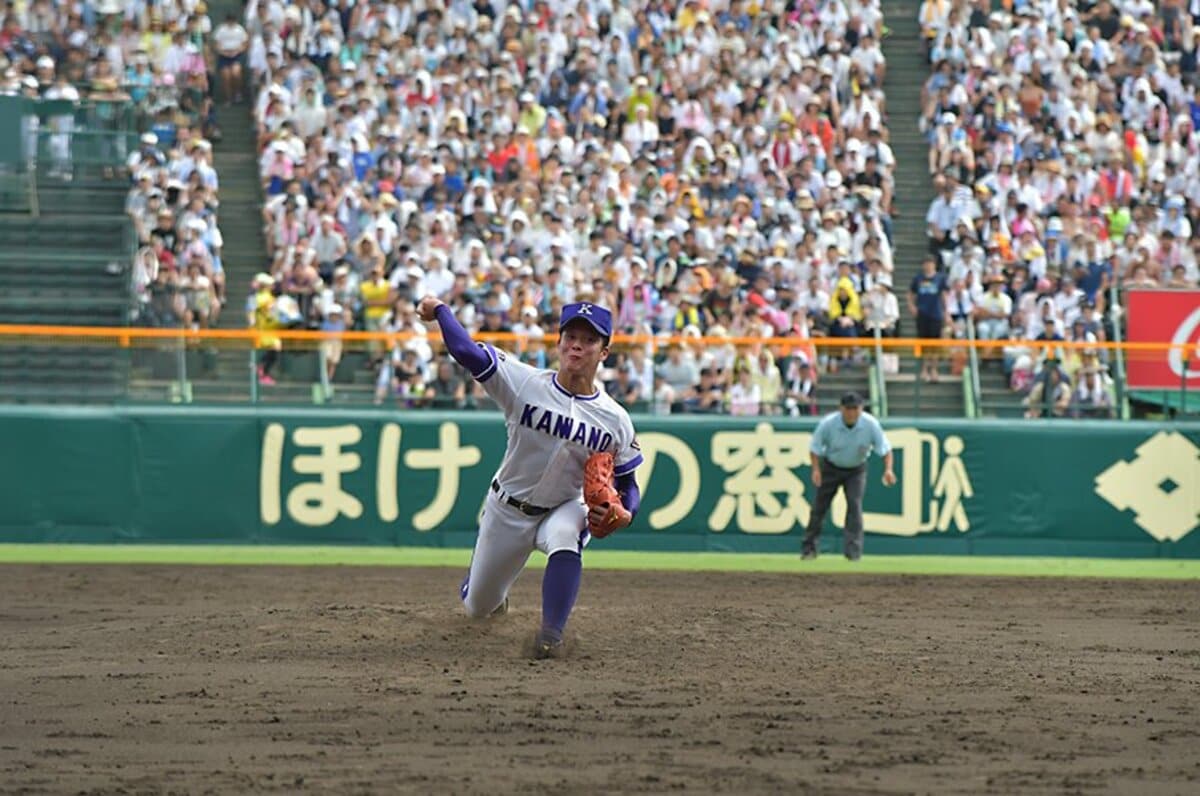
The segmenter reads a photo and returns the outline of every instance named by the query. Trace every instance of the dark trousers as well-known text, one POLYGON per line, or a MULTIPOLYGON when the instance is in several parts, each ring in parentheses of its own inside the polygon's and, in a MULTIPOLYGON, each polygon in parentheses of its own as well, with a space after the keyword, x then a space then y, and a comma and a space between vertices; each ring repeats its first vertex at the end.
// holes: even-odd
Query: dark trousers
POLYGON ((802 546, 803 553, 816 552, 818 540, 831 503, 840 488, 844 490, 847 506, 844 529, 844 552, 847 557, 854 559, 861 557, 863 548, 862 502, 865 491, 867 469, 865 464, 853 469, 843 469, 823 461, 821 467, 822 482, 812 506, 802 546))

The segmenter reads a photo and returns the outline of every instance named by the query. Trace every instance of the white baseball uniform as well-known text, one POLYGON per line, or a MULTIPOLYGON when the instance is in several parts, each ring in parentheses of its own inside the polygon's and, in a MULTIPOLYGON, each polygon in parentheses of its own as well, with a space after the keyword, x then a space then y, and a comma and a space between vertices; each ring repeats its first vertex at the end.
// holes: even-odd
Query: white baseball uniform
POLYGON ((610 451, 614 456, 616 476, 631 473, 642 461, 632 422, 624 409, 601 389, 590 395, 574 396, 559 384, 556 372, 534 368, 491 346, 481 343, 492 363, 476 378, 504 412, 507 429, 507 448, 486 500, 467 581, 463 585, 463 604, 469 616, 486 617, 502 604, 535 547, 548 556, 560 550, 582 551, 587 542, 587 509, 582 497, 584 463, 593 452, 610 451), (533 517, 509 501, 550 509, 533 517))

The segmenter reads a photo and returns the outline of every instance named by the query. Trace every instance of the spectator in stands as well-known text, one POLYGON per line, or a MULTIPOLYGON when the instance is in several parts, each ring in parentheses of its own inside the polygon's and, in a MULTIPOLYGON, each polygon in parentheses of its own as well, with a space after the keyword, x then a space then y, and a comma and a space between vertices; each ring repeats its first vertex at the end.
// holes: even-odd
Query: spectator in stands
POLYGON ((791 416, 805 415, 815 415, 817 411, 816 378, 808 358, 792 357, 788 365, 787 377, 785 381, 786 391, 785 404, 791 416))
POLYGON ((686 390, 683 394, 683 402, 685 411, 692 413, 719 413, 724 409, 726 389, 716 369, 712 367, 701 368, 698 382, 686 390))
POLYGON ((1181 263, 1177 263, 1171 269, 1171 276, 1165 286, 1170 289, 1187 290, 1195 289, 1198 286, 1196 280, 1188 277, 1187 268, 1181 263))
POLYGON ((951 287, 946 295, 945 304, 945 314, 946 320, 943 325, 943 333, 949 326, 953 337, 961 339, 966 337, 966 325, 973 316, 975 309, 975 301, 965 279, 950 280, 951 287))
POLYGON ((308 243, 313 252, 319 275, 324 282, 331 282, 336 263, 346 256, 348 249, 345 237, 336 227, 336 221, 332 215, 326 213, 320 217, 319 227, 308 243))
POLYGON ((1045 368, 1037 379, 1025 401, 1027 407, 1026 418, 1065 417, 1071 404, 1072 392, 1070 385, 1066 380, 1056 360, 1047 360, 1045 368))
POLYGON ((1097 364, 1090 364, 1081 368, 1077 375, 1075 386, 1071 399, 1072 413, 1074 417, 1094 417, 1109 418, 1113 416, 1112 382, 1105 370, 1097 364))
MULTIPOLYGON (((863 320, 863 313, 859 296, 852 279, 848 276, 843 276, 838 281, 829 305, 829 335, 835 337, 857 338, 861 336, 861 327, 863 320)), ((850 349, 836 349, 831 352, 829 367, 831 372, 837 372, 840 363, 844 363, 850 356, 850 349)))
MULTIPOLYGON (((1010 323, 1013 313, 1013 303, 1011 297, 1004 292, 1005 281, 1001 275, 995 274, 988 279, 988 291, 980 298, 974 312, 976 335, 979 340, 991 341, 1008 339, 1010 332, 1010 323)), ((999 349, 988 348, 981 350, 981 356, 986 359, 995 359, 999 354, 999 349)))
POLYGON ((216 56, 216 69, 221 81, 223 96, 227 105, 236 102, 242 102, 243 84, 243 60, 249 46, 249 38, 246 29, 239 23, 236 14, 228 14, 223 23, 213 31, 212 38, 216 56))
POLYGON ((657 367, 657 374, 661 376, 674 393, 681 396, 695 384, 699 382, 700 372, 693 358, 685 355, 685 349, 680 344, 672 344, 667 350, 666 360, 657 367))
POLYGON ((606 392, 627 409, 633 409, 639 398, 641 387, 627 361, 622 357, 618 364, 613 370, 613 377, 605 383, 606 392))
POLYGON ((766 348, 762 348, 758 353, 753 370, 753 381, 758 386, 763 414, 776 414, 780 413, 783 391, 782 374, 771 352, 766 348))
MULTIPOLYGON (((380 262, 374 262, 368 278, 359 285, 366 331, 380 331, 383 327, 384 318, 388 313, 391 303, 392 287, 384 275, 384 265, 380 262)), ((382 350, 382 345, 377 341, 370 341, 369 350, 373 358, 378 358, 382 350)))
POLYGON ((283 286, 284 292, 296 302, 300 317, 307 324, 316 318, 315 303, 322 286, 318 271, 314 263, 315 253, 308 248, 297 251, 294 264, 288 271, 283 286))
POLYGON ((187 309, 186 298, 180 288, 178 272, 174 267, 165 267, 159 264, 156 269, 154 280, 149 286, 146 319, 150 325, 160 327, 178 327, 183 321, 187 309))
MULTIPOLYGON (((254 278, 249 304, 251 325, 261 332, 275 331, 285 325, 276 311, 276 286, 274 278, 270 274, 260 273, 254 278)), ((263 350, 259 357, 257 372, 260 384, 271 386, 275 384, 272 372, 279 359, 279 353, 282 347, 282 340, 274 335, 262 335, 258 341, 258 347, 263 350)))
POLYGON ((898 301, 891 289, 890 279, 878 279, 869 290, 863 302, 864 328, 870 335, 878 331, 882 337, 897 337, 897 328, 900 317, 898 301))
MULTIPOLYGON (((336 333, 343 332, 350 328, 353 322, 353 313, 336 302, 325 304, 318 304, 316 310, 323 316, 318 330, 325 332, 336 333)), ((343 356, 343 340, 339 337, 321 340, 321 354, 324 365, 326 382, 333 382, 335 374, 343 356)))
POLYGON ((956 243, 953 233, 962 216, 961 200, 956 194, 954 182, 939 173, 934 179, 934 185, 937 195, 928 209, 926 218, 930 252, 942 258, 943 252, 954 249, 956 243))
POLYGON ((208 328, 210 324, 216 320, 220 307, 212 282, 204 272, 204 264, 202 258, 194 255, 188 262, 186 276, 180 281, 179 286, 185 297, 186 308, 182 319, 185 326, 189 328, 208 328))
POLYGON ((762 396, 760 386, 754 381, 752 372, 748 366, 740 364, 735 371, 734 382, 730 389, 729 396, 729 410, 731 415, 757 415, 761 412, 762 396))
MULTIPOLYGON (((945 275, 939 271, 937 259, 933 256, 927 256, 923 259, 921 272, 913 278, 909 293, 909 309, 916 321, 917 337, 924 339, 942 339, 945 319, 946 297, 948 289, 945 275)), ((938 361, 940 352, 936 349, 922 349, 920 378, 927 381, 936 382, 938 378, 938 361)))
POLYGON ((462 377, 457 373, 453 361, 443 357, 437 361, 435 377, 427 384, 425 397, 429 405, 435 408, 446 409, 460 409, 465 406, 466 398, 466 386, 462 377))
POLYGON ((658 415, 670 415, 677 403, 676 393, 661 374, 655 374, 651 412, 658 415))

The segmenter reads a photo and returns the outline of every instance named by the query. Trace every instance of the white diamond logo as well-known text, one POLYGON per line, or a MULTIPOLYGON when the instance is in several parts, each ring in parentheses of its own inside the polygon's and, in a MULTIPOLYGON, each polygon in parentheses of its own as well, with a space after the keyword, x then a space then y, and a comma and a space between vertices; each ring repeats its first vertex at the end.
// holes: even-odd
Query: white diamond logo
POLYGON ((1132 510, 1136 524, 1158 541, 1178 541, 1195 529, 1200 517, 1200 448, 1180 433, 1163 431, 1152 436, 1136 449, 1137 456, 1131 461, 1118 461, 1095 478, 1095 492, 1119 511, 1132 510))

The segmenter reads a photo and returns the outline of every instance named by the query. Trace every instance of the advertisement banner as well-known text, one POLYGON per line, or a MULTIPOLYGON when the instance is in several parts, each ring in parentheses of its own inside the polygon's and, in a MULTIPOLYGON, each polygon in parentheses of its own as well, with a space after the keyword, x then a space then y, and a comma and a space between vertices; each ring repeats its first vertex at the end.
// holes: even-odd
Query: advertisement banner
MULTIPOLYGON (((0 541, 333 544, 421 546, 471 546, 488 487, 505 450, 505 426, 499 414, 232 408, 55 409, 14 407, 0 411, 0 437, 7 447, 0 466, 7 499, 0 501, 0 541)), ((1200 557, 1200 424, 1131 422, 922 420, 884 423, 896 460, 897 487, 883 488, 880 459, 871 459, 864 511, 867 553, 1200 557)), ((644 463, 636 472, 644 499, 634 525, 601 542, 608 549, 797 552, 813 499, 809 454, 812 418, 635 417, 644 463)), ((839 497, 827 522, 822 548, 838 551, 845 504, 839 497)))
POLYGON ((1130 352, 1127 357, 1127 381, 1129 389, 1180 390, 1200 389, 1200 290, 1138 290, 1127 292, 1127 334, 1130 342, 1170 342, 1183 345, 1167 351, 1143 352, 1130 352))

